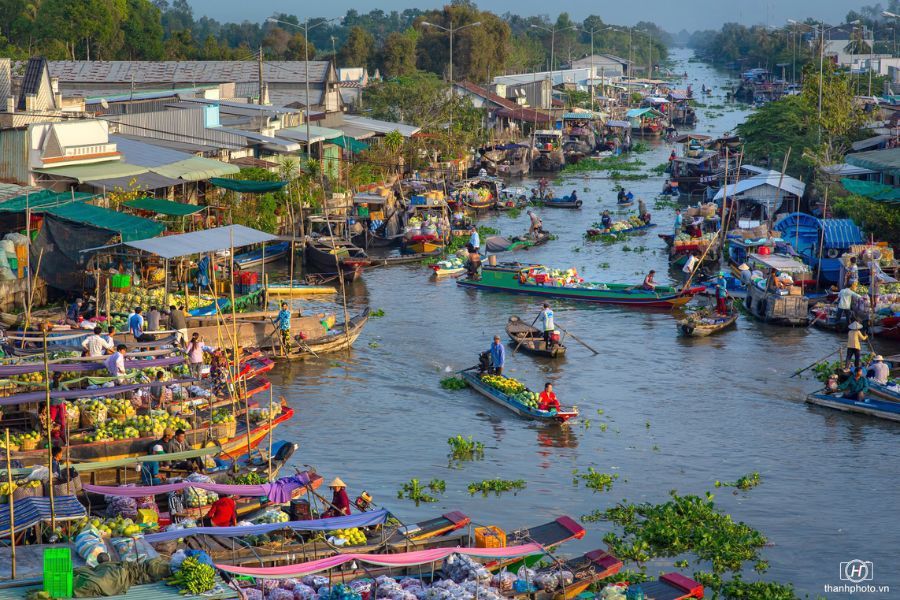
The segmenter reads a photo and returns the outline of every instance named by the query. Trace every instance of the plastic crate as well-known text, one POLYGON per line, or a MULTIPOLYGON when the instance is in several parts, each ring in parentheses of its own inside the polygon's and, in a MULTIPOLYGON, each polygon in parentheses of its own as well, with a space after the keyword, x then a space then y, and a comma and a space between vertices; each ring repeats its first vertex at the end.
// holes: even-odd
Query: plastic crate
POLYGON ((43 551, 43 588, 52 598, 71 598, 73 590, 73 569, 70 548, 48 548, 43 551))
POLYGON ((477 527, 474 529, 476 545, 477 548, 501 548, 506 547, 507 540, 505 532, 500 528, 493 526, 477 527))

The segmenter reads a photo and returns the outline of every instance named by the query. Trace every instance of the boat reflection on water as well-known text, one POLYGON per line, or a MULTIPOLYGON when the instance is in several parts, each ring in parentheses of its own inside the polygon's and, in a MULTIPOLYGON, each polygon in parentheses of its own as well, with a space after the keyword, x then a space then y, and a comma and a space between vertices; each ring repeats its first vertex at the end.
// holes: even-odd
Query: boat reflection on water
POLYGON ((541 448, 540 453, 545 452, 544 448, 566 448, 573 449, 578 447, 578 437, 571 425, 558 425, 539 428, 537 437, 538 443, 541 448))

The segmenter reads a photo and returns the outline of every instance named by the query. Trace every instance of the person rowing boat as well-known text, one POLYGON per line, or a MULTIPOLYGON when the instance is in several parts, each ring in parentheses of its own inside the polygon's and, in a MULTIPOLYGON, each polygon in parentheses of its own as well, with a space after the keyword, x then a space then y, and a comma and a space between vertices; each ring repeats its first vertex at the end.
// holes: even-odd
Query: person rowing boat
POLYGON ((544 389, 539 395, 539 400, 538 409, 544 411, 554 411, 558 412, 560 409, 560 404, 555 393, 553 391, 552 383, 548 382, 544 385, 544 389))

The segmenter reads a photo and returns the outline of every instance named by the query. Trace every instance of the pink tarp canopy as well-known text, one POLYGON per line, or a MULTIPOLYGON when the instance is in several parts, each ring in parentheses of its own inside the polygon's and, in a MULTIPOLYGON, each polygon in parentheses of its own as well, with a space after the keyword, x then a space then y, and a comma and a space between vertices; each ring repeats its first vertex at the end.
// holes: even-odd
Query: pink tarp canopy
POLYGON ((503 548, 442 548, 395 554, 361 554, 355 553, 343 554, 298 564, 264 568, 216 564, 217 569, 231 573, 256 577, 264 579, 277 579, 298 577, 330 569, 352 561, 357 561, 379 566, 392 567, 406 567, 437 562, 453 554, 460 554, 488 558, 514 558, 545 552, 542 546, 536 542, 503 548))
POLYGON ((274 502, 286 502, 290 500, 294 490, 309 483, 309 477, 305 472, 296 476, 260 485, 233 485, 213 483, 191 482, 183 482, 150 486, 121 487, 117 486, 103 486, 88 484, 82 485, 85 491, 110 496, 142 497, 181 491, 188 487, 201 489, 221 495, 250 496, 265 496, 274 502))

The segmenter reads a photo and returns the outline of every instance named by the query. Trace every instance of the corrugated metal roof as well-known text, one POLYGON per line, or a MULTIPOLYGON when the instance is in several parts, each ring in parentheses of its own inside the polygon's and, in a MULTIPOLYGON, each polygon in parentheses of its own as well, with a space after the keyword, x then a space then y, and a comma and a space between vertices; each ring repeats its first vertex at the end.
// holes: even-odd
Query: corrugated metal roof
MULTIPOLYGON (((0 58, 0 100, 4 100, 11 95, 11 62, 9 58, 0 58)), ((5 112, 5 103, 2 109, 5 112)))
POLYGON ((118 161, 105 162, 50 168, 33 169, 36 172, 51 176, 73 179, 81 183, 103 179, 108 179, 116 177, 130 177, 148 172, 147 168, 133 165, 118 161))
POLYGON ((276 236, 241 225, 232 225, 222 227, 169 236, 126 243, 127 246, 165 258, 174 258, 196 254, 218 251, 232 247, 236 248, 276 240, 276 236))
MULTIPOLYGON (((805 190, 805 184, 797 179, 786 175, 783 178, 779 172, 772 171, 767 174, 751 177, 740 181, 732 186, 728 186, 727 190, 730 197, 745 194, 749 191, 762 186, 770 186, 778 189, 780 184, 780 188, 783 193, 791 194, 795 196, 801 197, 805 190)), ((724 192, 724 188, 719 190, 713 200, 719 200, 723 198, 724 192)))
POLYGON ((335 127, 341 130, 344 134, 355 139, 360 140, 368 139, 375 136, 375 132, 370 130, 359 127, 346 123, 345 123, 335 127))
POLYGON ((869 169, 896 177, 900 175, 900 148, 893 148, 891 149, 879 150, 855 153, 846 155, 845 160, 849 164, 869 169))
POLYGON ((301 149, 300 145, 293 141, 287 139, 265 135, 257 132, 245 130, 221 127, 217 127, 216 130, 244 136, 247 139, 258 143, 271 150, 282 152, 295 152, 301 149))
POLYGON ((192 98, 188 98, 183 102, 220 106, 220 113, 248 114, 255 116, 261 113, 271 114, 275 115, 282 114, 292 114, 303 113, 302 109, 284 107, 280 106, 254 104, 246 102, 241 102, 192 98))
POLYGON ((236 166, 213 159, 201 157, 192 157, 185 160, 174 163, 153 168, 152 171, 166 177, 188 181, 199 181, 219 176, 235 174, 241 170, 236 166))
POLYGON ((386 134, 396 130, 405 137, 410 137, 422 130, 415 126, 378 120, 355 115, 346 115, 344 118, 346 122, 352 125, 378 133, 386 134))
POLYGON ((184 142, 173 140, 161 139, 139 136, 122 135, 120 134, 116 137, 121 137, 138 140, 156 147, 165 148, 169 148, 193 154, 198 153, 218 153, 220 147, 212 145, 207 145, 196 143, 184 142))
POLYGON ((122 153, 126 161, 131 164, 150 168, 181 161, 190 158, 191 154, 157 146, 133 139, 112 135, 110 141, 116 143, 118 151, 122 153))
POLYGON ((0 131, 0 180, 22 184, 30 183, 30 173, 28 147, 29 129, 7 129, 0 131))
MULTIPOLYGON (((158 83, 168 85, 175 83, 200 84, 205 83, 244 82, 259 82, 257 61, 49 61, 50 75, 66 83, 158 83)), ((269 83, 278 82, 305 83, 307 79, 307 64, 303 61, 265 61, 263 65, 263 80, 269 83)), ((330 61, 310 61, 308 67, 309 81, 321 83, 329 77, 330 61)))
POLYGON ((15 197, 27 195, 40 192, 42 189, 34 186, 23 186, 16 184, 4 183, 0 182, 0 203, 15 197))

